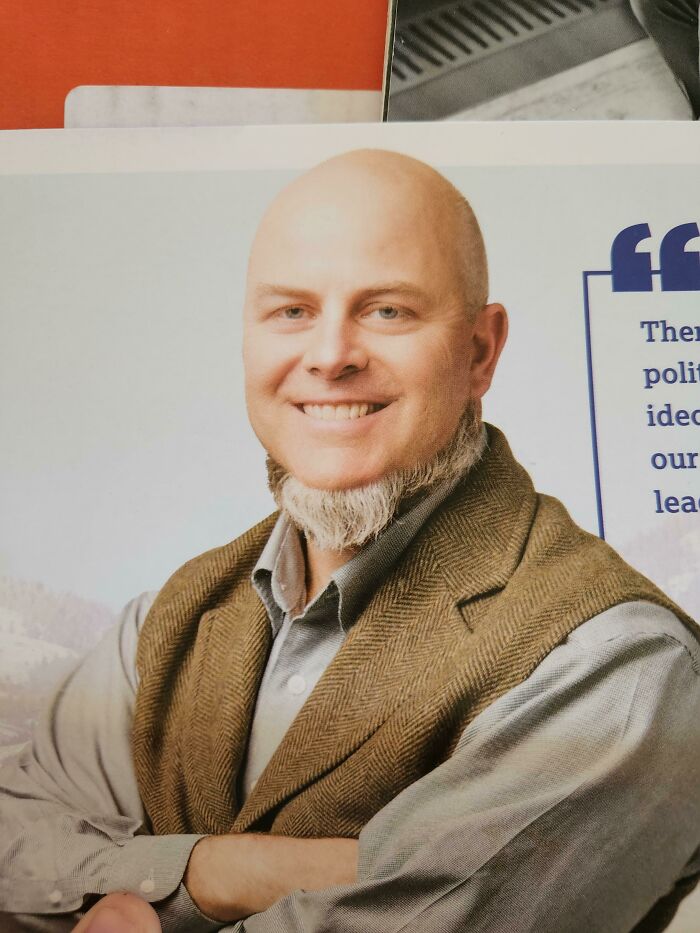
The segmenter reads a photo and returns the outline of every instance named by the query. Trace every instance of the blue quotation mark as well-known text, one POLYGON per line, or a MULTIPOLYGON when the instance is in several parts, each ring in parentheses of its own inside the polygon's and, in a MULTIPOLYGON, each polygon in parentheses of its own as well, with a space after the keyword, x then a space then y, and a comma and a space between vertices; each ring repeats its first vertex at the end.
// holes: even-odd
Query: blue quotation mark
POLYGON ((700 291, 700 251, 686 251, 687 243, 700 235, 700 228, 695 221, 674 227, 662 239, 660 249, 660 271, 656 273, 652 270, 651 255, 647 252, 638 252, 637 248, 641 242, 651 237, 651 230, 647 223, 636 224, 622 230, 614 239, 611 252, 612 286, 614 292, 649 292, 653 290, 653 275, 659 273, 662 291, 700 291))

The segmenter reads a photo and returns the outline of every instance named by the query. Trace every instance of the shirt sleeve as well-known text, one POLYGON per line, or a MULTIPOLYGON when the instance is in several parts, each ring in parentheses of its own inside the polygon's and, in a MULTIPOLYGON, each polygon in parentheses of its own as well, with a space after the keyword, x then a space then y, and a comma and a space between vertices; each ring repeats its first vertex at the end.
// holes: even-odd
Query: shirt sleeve
POLYGON ((132 762, 130 733, 136 685, 135 655, 138 632, 154 597, 146 593, 126 607, 117 624, 56 691, 35 732, 33 741, 0 765, 0 910, 17 916, 0 916, 0 929, 68 931, 96 897, 114 891, 132 891, 153 903, 167 932, 206 933, 221 926, 204 917, 191 902, 181 881, 193 846, 200 835, 151 836, 143 830, 144 814, 132 762))
POLYGON ((632 603, 614 608, 584 624, 546 658, 529 679, 496 701, 467 727, 452 758, 400 794, 368 823, 360 836, 358 883, 317 892, 295 892, 269 909, 227 929, 243 933, 410 933, 532 933, 630 932, 679 879, 700 870, 700 683, 697 642, 673 614, 650 604, 632 603))

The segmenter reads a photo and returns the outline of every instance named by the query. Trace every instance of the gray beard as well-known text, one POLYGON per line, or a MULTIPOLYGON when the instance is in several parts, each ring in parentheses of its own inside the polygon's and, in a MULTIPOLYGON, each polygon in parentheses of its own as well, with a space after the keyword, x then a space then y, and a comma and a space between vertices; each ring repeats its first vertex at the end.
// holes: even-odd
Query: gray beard
POLYGON ((398 514, 443 482, 457 479, 471 469, 480 458, 484 448, 479 404, 470 401, 451 440, 429 462, 407 469, 395 471, 375 482, 360 487, 340 490, 326 490, 305 486, 268 455, 267 462, 269 486, 278 508, 287 514, 294 525, 320 550, 339 551, 359 548, 378 536, 398 514))

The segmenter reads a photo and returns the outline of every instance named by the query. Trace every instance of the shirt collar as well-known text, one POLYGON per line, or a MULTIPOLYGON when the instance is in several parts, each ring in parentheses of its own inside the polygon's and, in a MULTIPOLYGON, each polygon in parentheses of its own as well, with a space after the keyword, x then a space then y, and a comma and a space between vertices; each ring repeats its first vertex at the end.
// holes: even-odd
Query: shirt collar
POLYGON ((286 513, 282 512, 277 520, 252 573, 252 583, 265 604, 275 635, 279 629, 286 613, 296 614, 302 610, 305 599, 305 560, 298 532, 286 513))
MULTIPOLYGON (((379 536, 333 573, 327 587, 312 603, 316 607, 323 601, 335 602, 334 613, 341 628, 347 632, 352 627, 365 603, 382 579, 418 533, 430 516, 452 492, 462 477, 458 476, 440 484, 403 514, 394 519, 379 536)), ((305 594, 305 560, 299 534, 288 516, 282 512, 252 572, 252 582, 265 605, 276 635, 287 613, 298 615, 304 611, 305 594)), ((482 437, 486 445, 485 430, 482 437)))

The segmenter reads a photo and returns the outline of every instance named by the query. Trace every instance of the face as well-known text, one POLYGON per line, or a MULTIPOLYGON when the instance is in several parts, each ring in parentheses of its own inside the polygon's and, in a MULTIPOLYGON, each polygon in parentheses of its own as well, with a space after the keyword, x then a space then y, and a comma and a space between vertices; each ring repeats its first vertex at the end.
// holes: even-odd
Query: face
POLYGON ((453 242, 431 199, 388 184, 351 178, 297 188, 276 204, 263 222, 251 255, 245 310, 244 357, 249 416, 257 436, 273 458, 306 485, 322 489, 347 489, 376 481, 388 473, 427 461, 450 440, 470 396, 478 399, 486 390, 495 364, 493 335, 485 341, 484 313, 471 323, 453 242))

